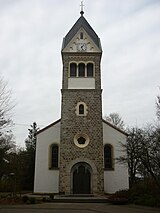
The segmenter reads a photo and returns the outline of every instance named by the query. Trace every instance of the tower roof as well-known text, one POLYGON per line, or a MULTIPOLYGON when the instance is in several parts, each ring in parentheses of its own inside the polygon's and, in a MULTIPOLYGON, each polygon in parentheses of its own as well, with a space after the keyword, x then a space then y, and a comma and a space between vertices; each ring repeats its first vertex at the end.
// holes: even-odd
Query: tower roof
POLYGON ((80 28, 84 28, 84 29, 88 34, 97 46, 98 47, 101 49, 101 45, 100 40, 98 36, 90 25, 84 17, 82 12, 80 17, 73 26, 64 38, 63 40, 62 49, 64 49, 74 36, 78 31, 80 28))

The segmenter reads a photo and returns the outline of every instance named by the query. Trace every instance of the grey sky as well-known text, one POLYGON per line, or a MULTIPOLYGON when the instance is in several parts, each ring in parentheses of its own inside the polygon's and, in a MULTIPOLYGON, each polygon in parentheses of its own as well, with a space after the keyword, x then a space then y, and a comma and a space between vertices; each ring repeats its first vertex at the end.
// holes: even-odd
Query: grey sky
MULTIPOLYGON (((14 131, 18 145, 23 145, 28 133, 28 128, 35 120, 41 128, 60 118, 61 95, 60 91, 61 87, 62 68, 61 51, 62 39, 67 33, 80 16, 80 0, 14 0, 0 0, 0 74, 8 83, 9 88, 13 90, 13 98, 17 104, 14 110, 13 122, 15 122, 14 131)), ((119 112, 126 124, 131 126, 138 125, 140 126, 155 119, 155 103, 156 95, 159 93, 158 86, 160 86, 160 0, 85 0, 84 16, 99 36, 101 40, 103 50, 102 63, 103 114, 104 115, 114 112, 119 112)))

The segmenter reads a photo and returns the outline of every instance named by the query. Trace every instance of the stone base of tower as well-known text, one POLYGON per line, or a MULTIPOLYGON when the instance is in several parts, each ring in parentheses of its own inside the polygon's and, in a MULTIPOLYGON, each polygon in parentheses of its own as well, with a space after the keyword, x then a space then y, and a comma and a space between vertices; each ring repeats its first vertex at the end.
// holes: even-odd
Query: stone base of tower
POLYGON ((65 194, 100 194, 104 193, 104 174, 103 169, 98 168, 98 170, 96 167, 93 162, 87 159, 76 159, 71 162, 64 170, 62 169, 60 170, 60 174, 59 185, 60 193, 65 194))

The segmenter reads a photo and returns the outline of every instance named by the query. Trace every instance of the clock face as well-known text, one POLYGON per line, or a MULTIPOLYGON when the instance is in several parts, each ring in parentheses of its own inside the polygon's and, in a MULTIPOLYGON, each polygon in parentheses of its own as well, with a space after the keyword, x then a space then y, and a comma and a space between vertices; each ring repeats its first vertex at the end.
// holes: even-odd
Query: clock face
POLYGON ((87 49, 87 44, 85 43, 78 43, 77 46, 77 50, 80 51, 86 51, 87 49))

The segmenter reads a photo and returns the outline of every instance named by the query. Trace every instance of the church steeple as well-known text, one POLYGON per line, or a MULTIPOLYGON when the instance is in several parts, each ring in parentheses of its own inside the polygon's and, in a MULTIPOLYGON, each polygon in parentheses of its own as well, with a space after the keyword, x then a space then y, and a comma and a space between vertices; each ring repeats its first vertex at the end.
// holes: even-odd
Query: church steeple
POLYGON ((102 115, 102 105, 101 96, 102 92, 101 87, 101 59, 102 51, 99 37, 84 17, 83 2, 81 2, 81 15, 77 21, 66 35, 63 40, 62 52, 63 72, 62 87, 61 124, 60 159, 60 192, 82 194, 99 193, 103 192, 103 177, 104 179, 103 170, 103 138, 102 115), (83 187, 77 188, 78 184, 74 178, 77 172, 82 167, 89 175, 84 182, 89 184, 83 187), (72 171, 70 176, 67 172, 68 165, 70 165, 72 171), (92 169, 96 167, 96 172, 92 169), (70 182, 74 179, 73 183, 70 182))

